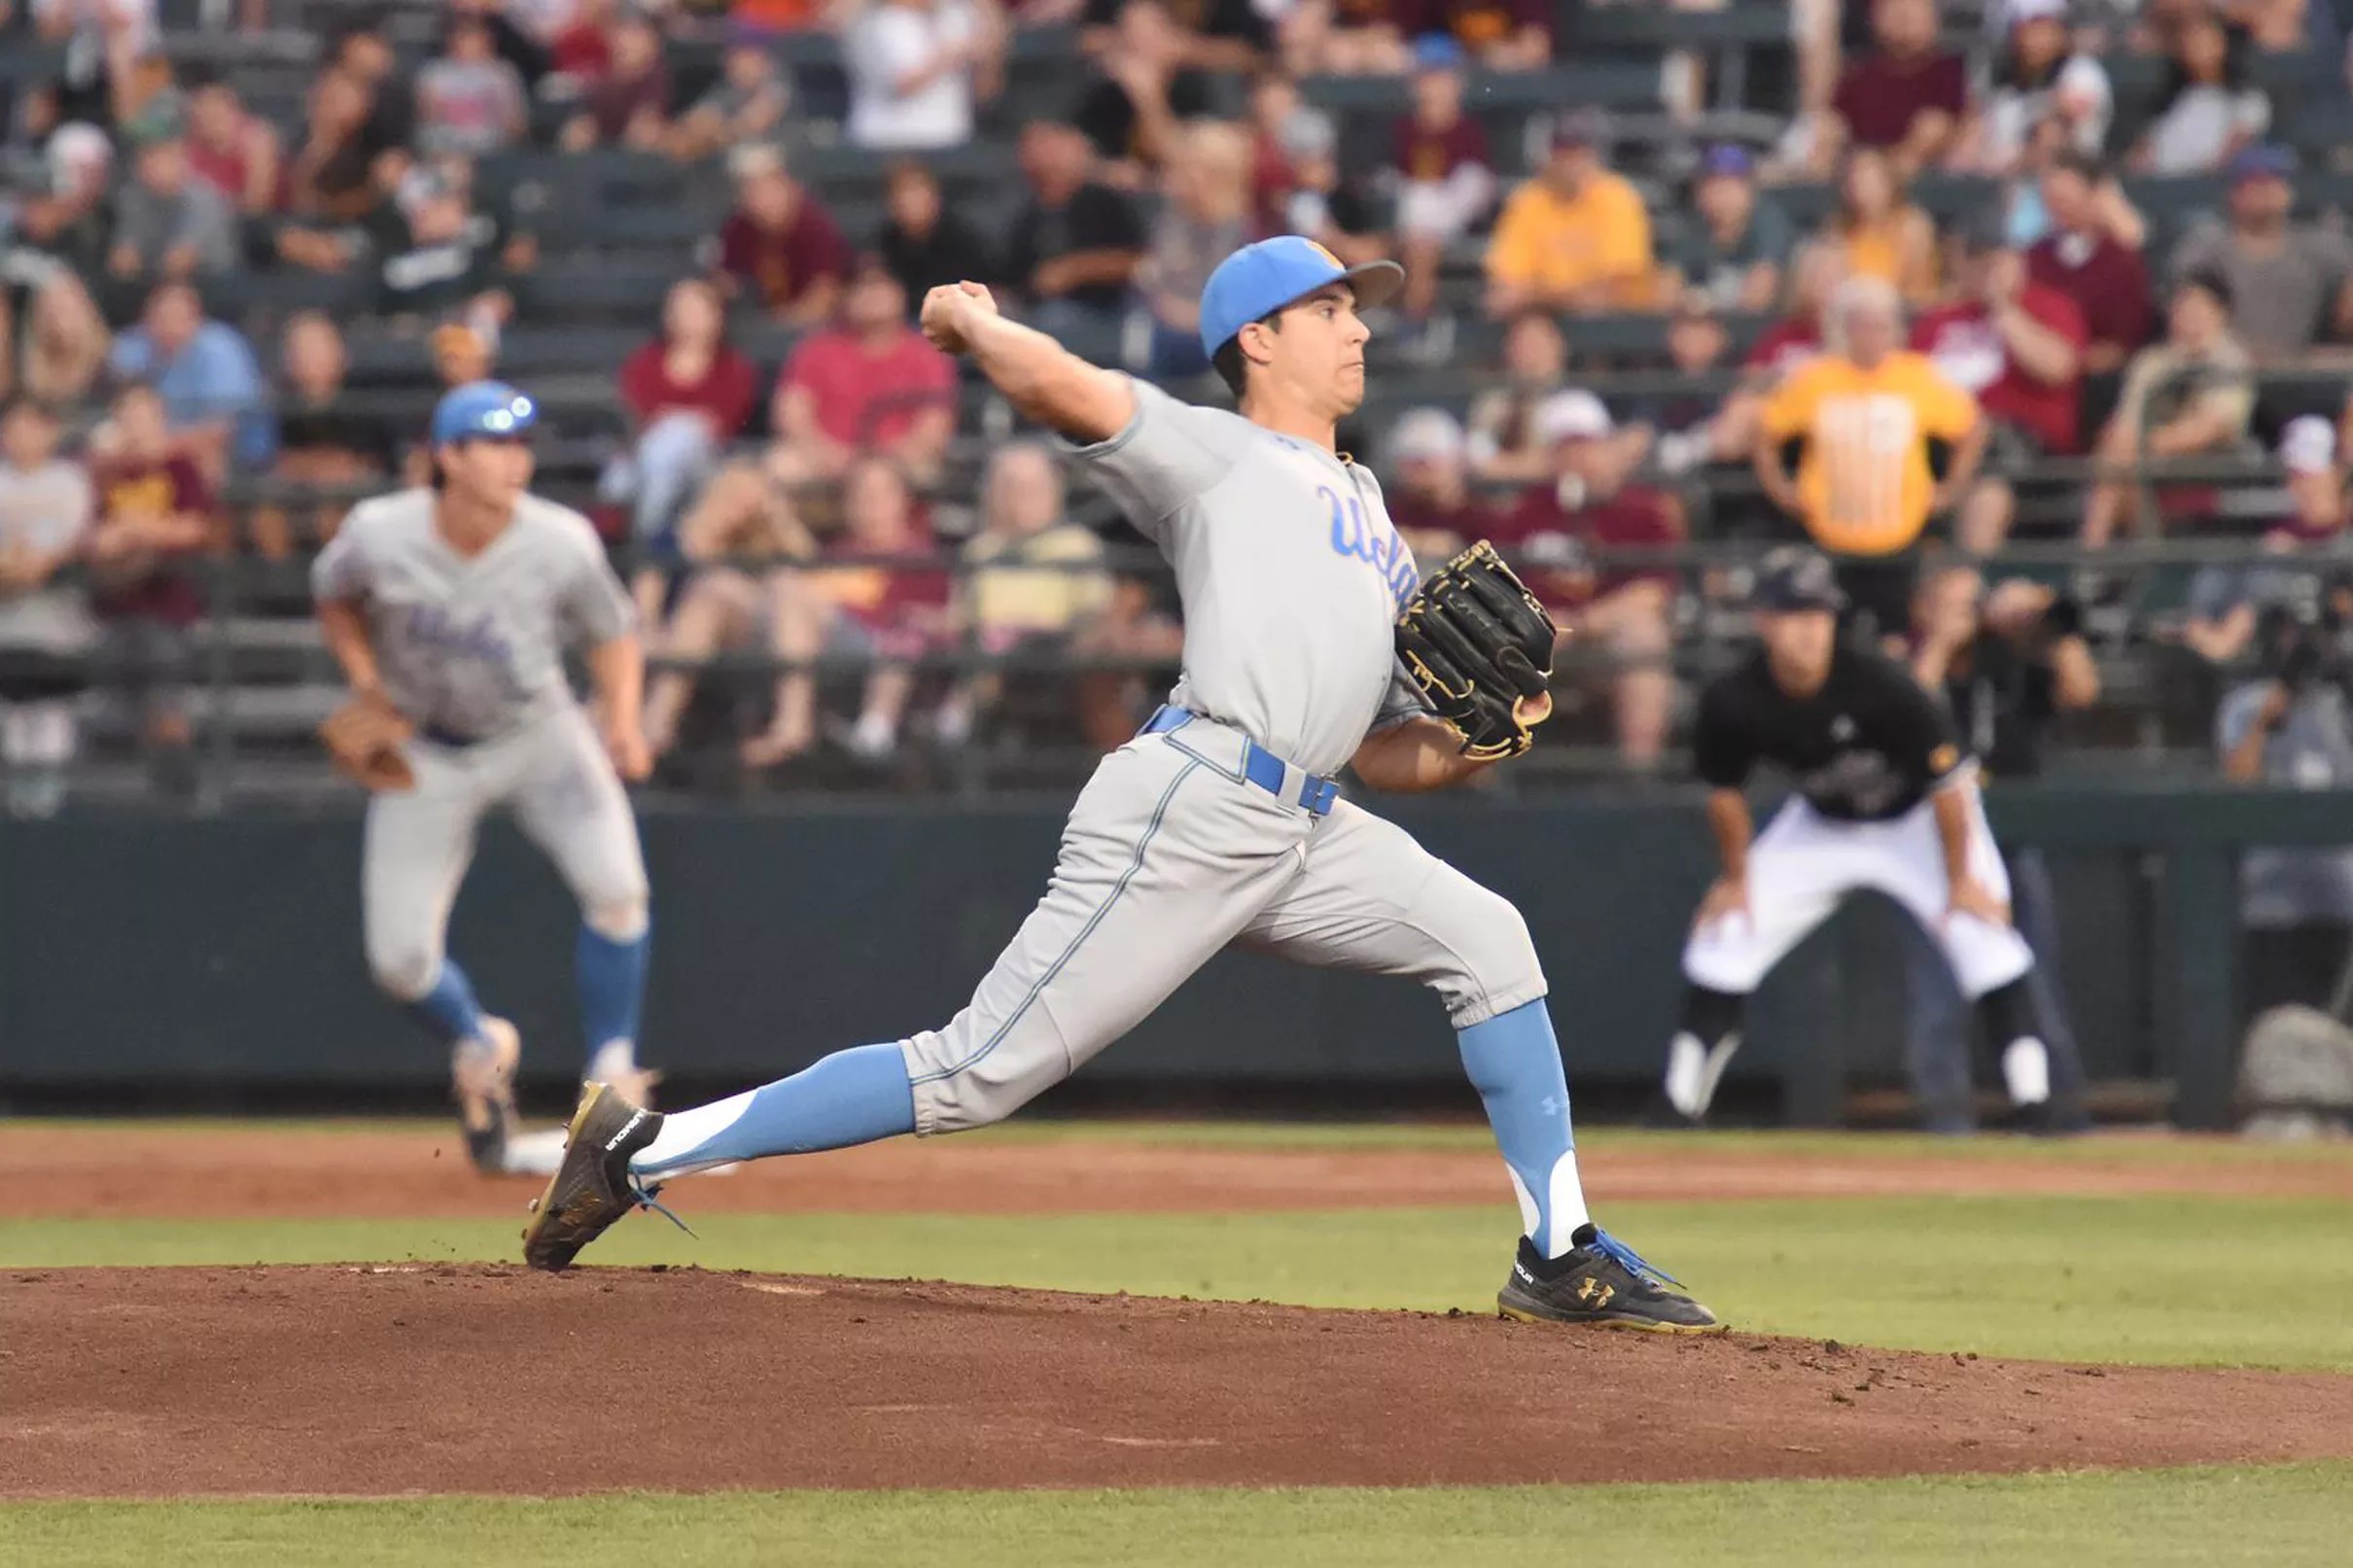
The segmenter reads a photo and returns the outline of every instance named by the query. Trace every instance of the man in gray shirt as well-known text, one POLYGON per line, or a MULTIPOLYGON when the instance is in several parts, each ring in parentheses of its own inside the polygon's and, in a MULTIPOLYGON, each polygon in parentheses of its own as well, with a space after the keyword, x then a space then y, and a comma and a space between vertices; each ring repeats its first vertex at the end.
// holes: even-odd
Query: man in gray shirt
MULTIPOLYGON (((2325 592, 2320 611, 2277 607, 2265 611, 2257 637, 2264 674, 2229 691, 2216 713, 2215 743, 2226 779, 2288 789, 2353 790, 2353 707, 2345 691, 2341 613, 2353 591, 2335 584, 2325 592)), ((2240 865, 2241 917, 2246 942, 2249 1014, 2285 1001, 2321 1002, 2353 924, 2353 848, 2248 849, 2240 865)))
POLYGON ((63 800, 63 769, 75 749, 74 699, 87 682, 85 663, 99 632, 83 588, 54 581, 57 571, 81 553, 88 541, 93 511, 91 485, 79 466, 56 456, 60 426, 53 412, 21 398, 0 414, 0 773, 8 777, 4 807, 14 815, 47 816, 63 800))
POLYGON ((184 142, 174 134, 146 143, 137 149, 131 177, 117 194, 108 270, 118 277, 183 278, 198 273, 218 273, 237 269, 242 260, 237 217, 225 196, 208 182, 194 177, 189 166, 184 142))
POLYGON ((2294 193, 2288 182, 2291 161, 2284 150, 2259 147, 2244 151, 2231 161, 2227 225, 2209 222, 2191 232, 2175 251, 2173 275, 2220 274, 2232 291, 2232 334, 2262 362, 2297 359, 2324 340, 2344 337, 2353 324, 2353 241, 2335 231, 2290 222, 2294 193))

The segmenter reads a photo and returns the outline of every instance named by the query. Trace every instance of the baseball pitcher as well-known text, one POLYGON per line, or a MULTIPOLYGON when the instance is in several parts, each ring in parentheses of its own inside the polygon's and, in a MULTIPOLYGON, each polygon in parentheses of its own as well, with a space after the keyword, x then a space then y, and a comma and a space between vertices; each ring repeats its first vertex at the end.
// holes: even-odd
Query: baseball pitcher
POLYGON ((639 724, 644 664, 628 599, 585 518, 529 493, 536 404, 508 385, 481 381, 452 390, 433 413, 434 485, 372 498, 354 508, 313 567, 313 591, 326 640, 352 687, 351 700, 328 720, 321 734, 337 764, 370 789, 362 867, 366 951, 374 980, 450 1047, 459 1112, 471 1158, 483 1172, 550 1168, 554 1148, 533 1161, 509 1143, 520 1041, 511 1024, 484 1012, 464 970, 444 953, 447 921, 485 813, 504 804, 562 874, 583 910, 576 964, 590 1078, 650 1088, 634 1058, 649 948, 649 888, 623 778, 643 779, 650 761, 639 724), (599 701, 597 722, 574 699, 561 657, 574 643, 583 645, 599 701))
POLYGON ((1335 427, 1365 396, 1363 310, 1393 296, 1404 275, 1393 261, 1348 268, 1309 239, 1286 235, 1246 247, 1219 264, 1201 296, 1202 345, 1239 399, 1239 414, 1198 407, 1074 357, 1045 335, 1002 318, 986 289, 968 283, 931 292, 923 329, 941 347, 969 357, 1022 415, 1054 431, 1173 562, 1185 610, 1183 677, 1144 731, 1104 759, 1072 808, 1048 889, 962 1012, 939 1028, 834 1054, 790 1078, 711 1105, 659 1117, 593 1085, 576 1113, 564 1161, 524 1235, 528 1261, 556 1270, 665 1178, 735 1161, 979 1127, 1001 1119, 1108 1047, 1221 948, 1239 941, 1319 965, 1415 977, 1444 1000, 1520 1200, 1525 1232, 1499 1304, 1513 1317, 1686 1332, 1716 1329, 1717 1320, 1591 1221, 1577 1171, 1564 1076, 1534 949, 1516 910, 1340 792, 1331 775, 1349 763, 1375 788, 1425 791, 1457 783, 1526 748, 1528 725, 1548 715, 1552 625, 1491 549, 1471 549, 1422 586, 1372 474, 1334 450, 1335 427))
POLYGON ((1974 765, 1956 745, 1946 711, 1895 661, 1838 641, 1837 616, 1846 604, 1827 556, 1793 545, 1766 557, 1756 590, 1757 649, 1749 660, 1703 690, 1694 739, 1695 769, 1710 789, 1707 812, 1723 869, 1700 908, 1681 959, 1686 986, 1681 1026, 1670 1043, 1663 1092, 1676 1118, 1703 1119, 1739 1040, 1745 1001, 1775 964, 1854 891, 1876 889, 1905 907, 1940 944, 1964 993, 1978 1004, 2014 1101, 2039 1115, 2052 1096, 2047 1033, 2028 978, 2034 958, 2010 920, 2008 880, 1978 797, 1974 765), (1761 833, 1753 833, 1743 786, 1760 761, 1791 773, 1797 788, 1761 833))

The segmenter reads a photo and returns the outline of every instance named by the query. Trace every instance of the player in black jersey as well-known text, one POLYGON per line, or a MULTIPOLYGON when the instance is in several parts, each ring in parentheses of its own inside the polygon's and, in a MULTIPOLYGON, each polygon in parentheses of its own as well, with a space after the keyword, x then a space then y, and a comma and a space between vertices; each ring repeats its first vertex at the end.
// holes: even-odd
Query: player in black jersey
POLYGON ((2050 1099, 2048 1054, 2029 989, 2030 952, 2009 921, 2007 877, 1977 797, 1974 762, 1963 756, 1942 710, 1901 664, 1838 640, 1837 618, 1845 602, 1827 557, 1794 545, 1767 556, 1755 595, 1760 647, 1744 665, 1710 683, 1702 694, 1695 741, 1695 771, 1711 788, 1706 810, 1724 868, 1699 909, 1682 959, 1687 988, 1680 1029, 1670 1045, 1665 1087, 1669 1105, 1685 1120, 1702 1119, 1738 1041, 1744 1002, 1774 966, 1854 891, 1874 889, 1905 906, 1939 942, 2002 1052, 2003 1076, 2014 1101, 2033 1109, 2050 1099), (1760 761, 1790 773, 1796 790, 1754 839, 1743 787, 1760 761))

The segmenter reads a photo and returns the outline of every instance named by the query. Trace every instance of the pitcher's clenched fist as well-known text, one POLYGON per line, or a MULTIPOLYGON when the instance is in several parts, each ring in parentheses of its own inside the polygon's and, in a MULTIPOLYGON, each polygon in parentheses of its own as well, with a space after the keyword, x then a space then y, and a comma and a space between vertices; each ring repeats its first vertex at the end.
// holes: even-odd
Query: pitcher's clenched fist
POLYGON ((936 347, 953 355, 967 352, 969 327, 977 318, 998 316, 998 307, 989 290, 982 285, 966 281, 933 288, 926 295, 920 316, 920 326, 927 338, 936 347))

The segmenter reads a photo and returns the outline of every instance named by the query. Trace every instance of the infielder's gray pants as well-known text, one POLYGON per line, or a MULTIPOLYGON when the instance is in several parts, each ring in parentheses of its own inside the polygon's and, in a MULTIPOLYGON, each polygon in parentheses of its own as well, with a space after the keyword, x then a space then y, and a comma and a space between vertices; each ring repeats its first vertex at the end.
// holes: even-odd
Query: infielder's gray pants
POLYGON ((1049 889, 964 1008, 945 1028, 903 1040, 920 1134, 957 1131, 995 1122, 1065 1077, 1134 1027, 1221 948, 1237 940, 1320 966, 1413 977, 1436 990, 1459 1028, 1539 998, 1547 989, 1524 921, 1510 903, 1425 852, 1400 828, 1345 800, 1321 819, 1242 777, 1243 737, 1198 718, 1176 733, 1140 737, 1106 757, 1072 808, 1049 889))
POLYGON ((379 792, 369 801, 362 871, 367 959, 379 986, 398 998, 412 999, 428 992, 439 975, 450 909, 474 851, 478 822, 495 806, 509 805, 520 828, 553 862, 593 924, 618 937, 632 923, 642 927, 648 884, 633 816, 623 788, 583 711, 569 705, 493 740, 461 749, 413 740, 405 750, 417 780, 411 790, 379 792))

